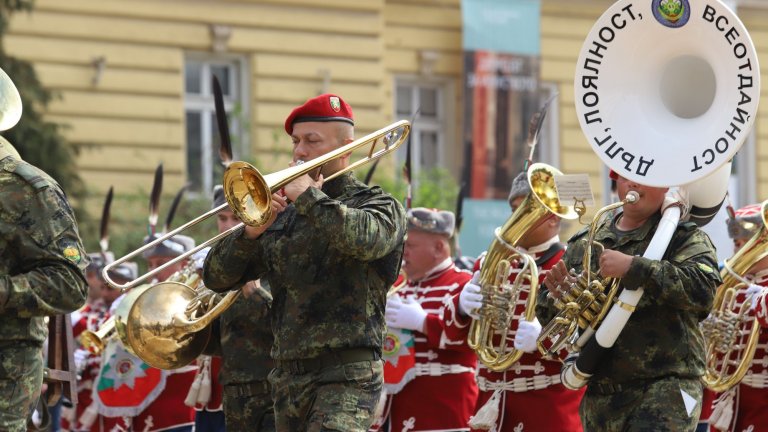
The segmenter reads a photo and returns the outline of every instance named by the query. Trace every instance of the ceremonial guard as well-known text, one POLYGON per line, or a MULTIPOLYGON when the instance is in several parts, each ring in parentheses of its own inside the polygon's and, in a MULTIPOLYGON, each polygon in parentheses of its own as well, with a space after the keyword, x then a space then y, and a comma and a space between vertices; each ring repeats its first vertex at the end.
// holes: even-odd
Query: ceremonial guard
MULTIPOLYGON (((583 430, 577 412, 584 390, 575 391, 566 389, 560 382, 561 359, 545 359, 537 350, 536 340, 542 328, 537 319, 532 322, 522 319, 513 321, 506 333, 508 351, 512 347, 523 352, 519 360, 507 370, 496 373, 480 362, 477 378, 480 393, 471 424, 474 430, 490 430, 494 432, 547 431, 565 431, 574 432, 583 430)), ((560 217, 550 213, 539 225, 529 230, 518 243, 519 249, 533 257, 539 269, 539 277, 542 282, 548 270, 564 255, 565 248, 559 237, 560 217)), ((453 306, 447 315, 451 321, 450 332, 457 332, 454 337, 467 337, 471 317, 483 304, 480 286, 469 282, 461 293, 453 298, 453 306)), ((512 184, 508 200, 513 213, 531 192, 526 172, 516 176, 512 184)), ((514 311, 514 317, 524 317, 530 286, 524 283, 514 311)), ((514 263, 508 281, 513 284, 520 271, 519 263, 514 263)), ((502 336, 498 331, 494 337, 494 343, 497 347, 502 336)), ((475 267, 475 271, 479 270, 483 260, 481 256, 475 267)))
MULTIPOLYGON (((471 277, 468 271, 458 269, 452 259, 450 246, 455 226, 455 218, 452 212, 423 208, 413 208, 406 213, 407 236, 403 259, 403 270, 407 276, 408 281, 389 298, 386 308, 386 318, 390 339, 398 328, 397 338, 384 347, 389 351, 407 351, 409 346, 413 347, 416 362, 399 383, 392 383, 385 378, 390 395, 387 403, 389 426, 391 431, 469 431, 468 420, 473 411, 477 396, 475 377, 477 359, 474 353, 467 345, 466 337, 451 338, 446 331, 445 307, 471 277)), ((398 361, 396 356, 387 356, 388 363, 398 361)))
MULTIPOLYGON (((144 432, 161 431, 185 432, 193 430, 194 420, 194 409, 185 405, 185 399, 193 382, 197 366, 193 365, 174 370, 166 371, 152 367, 128 352, 116 338, 112 338, 104 350, 101 369, 95 386, 94 397, 98 406, 104 431, 140 431, 144 432)), ((165 241, 143 252, 149 271, 158 267, 194 248, 194 239, 180 235, 165 241)), ((161 235, 155 232, 159 202, 162 186, 162 167, 158 167, 150 199, 149 235, 144 240, 145 244, 161 235)), ((188 263, 184 260, 168 268, 158 276, 165 280, 185 267, 188 263)), ((180 192, 169 210, 162 232, 166 232, 170 227, 182 192, 180 192)), ((109 275, 117 284, 129 280, 130 274, 122 274, 118 267, 109 275)), ((122 296, 113 302, 110 308, 110 315, 114 313, 126 297, 122 296)))
MULTIPOLYGON (((733 310, 738 311, 746 300, 750 300, 750 308, 746 320, 753 320, 755 316, 761 328, 757 341, 755 352, 745 376, 740 383, 721 394, 714 394, 710 399, 714 399, 712 406, 703 409, 713 408, 708 418, 711 431, 759 432, 768 430, 768 332, 764 329, 768 326, 766 298, 768 283, 768 257, 763 257, 750 266, 744 277, 750 284, 737 292, 733 310)), ((752 204, 732 212, 728 221, 728 233, 733 240, 736 253, 754 236, 761 230, 764 236, 766 228, 763 224, 761 208, 760 204, 752 204)), ((762 255, 768 253, 766 250, 761 250, 762 255)), ((734 343, 746 343, 738 340, 734 343)))

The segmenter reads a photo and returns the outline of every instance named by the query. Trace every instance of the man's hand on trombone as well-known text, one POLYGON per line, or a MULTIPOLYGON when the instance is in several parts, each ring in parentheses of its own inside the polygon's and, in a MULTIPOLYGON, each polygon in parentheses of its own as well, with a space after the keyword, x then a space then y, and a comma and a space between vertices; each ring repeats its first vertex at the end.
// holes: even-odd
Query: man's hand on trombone
POLYGON ((245 237, 251 239, 257 239, 267 228, 273 224, 278 214, 285 210, 287 202, 285 197, 277 193, 273 193, 270 205, 272 211, 271 216, 265 224, 258 227, 253 227, 245 224, 245 237))

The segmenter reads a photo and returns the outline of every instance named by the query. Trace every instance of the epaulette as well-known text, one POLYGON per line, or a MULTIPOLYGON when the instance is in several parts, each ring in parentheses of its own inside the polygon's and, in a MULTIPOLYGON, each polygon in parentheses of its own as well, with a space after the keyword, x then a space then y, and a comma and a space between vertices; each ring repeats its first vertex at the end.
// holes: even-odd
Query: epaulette
POLYGON ((577 240, 581 237, 588 233, 590 226, 586 226, 584 227, 569 238, 568 243, 570 243, 577 240))
POLYGON ((51 185, 51 182, 40 170, 29 164, 21 162, 17 164, 13 172, 17 175, 21 177, 34 188, 37 190, 43 189, 51 185))
POLYGON ((678 224, 678 227, 682 229, 687 232, 691 231, 697 228, 698 227, 694 222, 688 221, 683 221, 678 224))

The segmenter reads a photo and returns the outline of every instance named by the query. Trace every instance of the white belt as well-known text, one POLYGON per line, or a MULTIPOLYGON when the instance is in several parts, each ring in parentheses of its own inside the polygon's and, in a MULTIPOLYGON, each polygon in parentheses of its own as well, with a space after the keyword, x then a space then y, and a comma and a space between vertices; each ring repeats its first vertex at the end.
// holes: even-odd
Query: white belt
POLYGON ((768 375, 764 374, 748 374, 743 378, 742 383, 751 387, 756 388, 763 389, 768 388, 768 375))
POLYGON ((534 390, 538 390, 546 388, 552 385, 560 384, 561 380, 559 375, 537 375, 532 377, 520 377, 505 381, 491 381, 484 377, 480 376, 477 377, 477 382, 479 389, 486 392, 500 390, 516 392, 524 392, 534 390))
POLYGON ((416 363, 414 367, 416 376, 440 376, 450 374, 470 373, 475 374, 475 369, 470 367, 454 364, 449 365, 437 363, 416 363))

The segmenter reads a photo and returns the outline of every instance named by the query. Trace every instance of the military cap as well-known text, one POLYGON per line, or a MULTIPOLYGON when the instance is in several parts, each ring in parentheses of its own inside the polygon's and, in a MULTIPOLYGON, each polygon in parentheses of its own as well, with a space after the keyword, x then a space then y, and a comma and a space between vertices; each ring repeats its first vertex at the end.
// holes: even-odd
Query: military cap
MULTIPOLYGON (((179 256, 195 247, 195 241, 190 237, 182 235, 177 235, 160 243, 154 247, 143 252, 144 258, 147 258, 157 256, 170 256, 172 257, 179 256)), ((164 234, 157 233, 144 238, 144 244, 147 244, 163 235, 164 234)))
POLYGON ((213 197, 212 208, 217 208, 226 203, 226 199, 224 193, 223 186, 219 185, 216 185, 213 190, 213 197))
POLYGON ((354 125, 354 120, 351 107, 337 95, 329 94, 322 94, 322 95, 309 99, 302 105, 293 109, 289 116, 285 119, 285 130, 291 136, 293 129, 293 124, 301 122, 327 122, 336 121, 345 122, 354 125))
POLYGON ((450 237, 454 234, 455 224, 455 217, 453 213, 448 211, 419 207, 408 210, 407 215, 407 226, 408 230, 417 230, 429 233, 450 237))
POLYGON ((109 273, 110 278, 115 279, 126 281, 130 281, 136 279, 138 276, 138 265, 134 262, 124 262, 110 269, 108 273, 109 273))
POLYGON ((86 270, 90 272, 99 271, 106 265, 114 261, 114 254, 108 251, 103 253, 100 252, 87 254, 90 260, 90 262, 86 270))
POLYGON ((517 175, 513 181, 511 187, 508 199, 510 206, 515 199, 522 196, 523 197, 528 195, 531 191, 527 176, 527 172, 524 171, 517 175))
POLYGON ((617 172, 611 169, 609 172, 609 178, 614 181, 617 181, 619 176, 617 172))
POLYGON ((761 204, 750 204, 735 211, 733 217, 730 217, 727 221, 728 231, 729 237, 733 239, 748 238, 752 236, 761 229, 763 224, 761 210, 761 204))

